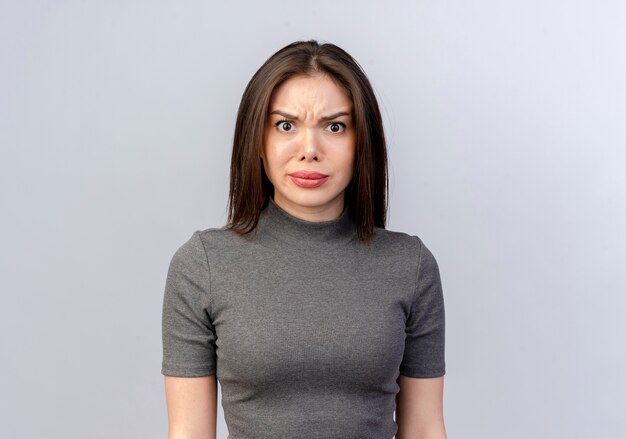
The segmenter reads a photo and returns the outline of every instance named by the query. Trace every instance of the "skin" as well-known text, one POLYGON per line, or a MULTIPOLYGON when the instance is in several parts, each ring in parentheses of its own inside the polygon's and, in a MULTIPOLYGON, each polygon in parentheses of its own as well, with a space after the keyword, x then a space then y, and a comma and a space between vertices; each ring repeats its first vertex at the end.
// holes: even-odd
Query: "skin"
POLYGON ((417 378, 400 375, 397 381, 401 389, 396 396, 396 410, 395 417, 398 428, 394 439, 447 439, 443 414, 443 399, 444 377, 428 378, 417 378))
POLYGON ((284 210, 294 216, 307 221, 323 221, 337 218, 344 209, 344 191, 352 178, 355 150, 355 133, 352 121, 352 101, 348 93, 326 75, 316 74, 312 76, 298 76, 292 77, 275 90, 270 103, 269 116, 264 131, 262 158, 265 171, 275 190, 274 201, 284 210), (287 174, 303 170, 320 172, 329 176, 328 181, 321 186, 314 188, 303 188, 295 184, 287 174))
MULTIPOLYGON (((344 209, 344 193, 353 173, 355 146, 355 135, 352 117, 352 102, 348 94, 327 76, 319 75, 292 77, 276 89, 270 102, 269 115, 264 131, 262 158, 265 171, 275 188, 274 201, 283 209, 294 216, 307 221, 324 221, 337 218, 344 209), (316 188, 303 188, 295 184, 287 174, 299 170, 316 171, 329 175, 328 182, 316 188)), ((165 383, 168 417, 168 439, 216 439, 217 383, 215 374, 207 377, 187 378, 165 376, 165 383)), ((443 377, 423 379, 400 375, 398 379, 400 390, 396 398, 396 421, 399 426, 395 439, 447 439, 443 418, 443 377)))
POLYGON ((217 397, 217 383, 216 374, 208 376, 195 378, 166 376, 164 378, 168 418, 168 439, 216 439, 217 397))

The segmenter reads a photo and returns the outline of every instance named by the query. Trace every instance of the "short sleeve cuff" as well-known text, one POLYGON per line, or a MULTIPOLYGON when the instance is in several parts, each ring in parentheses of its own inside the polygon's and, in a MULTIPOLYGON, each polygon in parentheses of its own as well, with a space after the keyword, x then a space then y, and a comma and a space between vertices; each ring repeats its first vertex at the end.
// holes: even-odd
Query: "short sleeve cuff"
POLYGON ((161 373, 162 375, 180 377, 197 377, 213 375, 216 373, 215 367, 207 365, 191 367, 187 365, 183 366, 170 365, 166 364, 162 364, 161 373))
POLYGON ((429 366, 419 367, 411 366, 413 367, 406 366, 400 368, 400 374, 406 376, 417 378, 431 378, 443 376, 445 375, 446 371, 445 365, 441 365, 439 366, 429 366))

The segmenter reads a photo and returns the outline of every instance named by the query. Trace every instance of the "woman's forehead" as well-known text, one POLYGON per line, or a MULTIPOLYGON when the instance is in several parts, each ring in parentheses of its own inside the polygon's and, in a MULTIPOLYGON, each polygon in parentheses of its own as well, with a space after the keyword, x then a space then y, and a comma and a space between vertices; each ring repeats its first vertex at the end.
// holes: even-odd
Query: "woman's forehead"
POLYGON ((314 113, 343 110, 349 110, 352 106, 352 101, 350 96, 344 88, 338 85, 336 81, 327 75, 323 74, 306 75, 301 75, 295 76, 288 79, 275 90, 270 101, 270 112, 276 110, 280 110, 291 113, 295 111, 299 111, 316 112, 314 113))

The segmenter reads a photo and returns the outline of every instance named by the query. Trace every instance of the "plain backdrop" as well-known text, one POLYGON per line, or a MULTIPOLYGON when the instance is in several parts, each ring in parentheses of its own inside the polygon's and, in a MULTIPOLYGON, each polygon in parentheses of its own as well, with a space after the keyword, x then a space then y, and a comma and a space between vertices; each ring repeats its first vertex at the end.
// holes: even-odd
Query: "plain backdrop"
MULTIPOLYGON (((449 439, 625 438, 626 302, 626 3, 619 1, 326 1, 305 2, 117 1, 1 1, 0 6, 0 277, 0 436, 10 438, 166 438, 167 422, 161 363, 161 309, 167 266, 175 250, 196 230, 225 224, 233 127, 241 95, 252 74, 272 53, 294 40, 314 38, 342 46, 360 62, 373 84, 381 105, 388 139, 391 200, 388 228, 421 236, 439 261, 444 289, 447 322, 445 396, 445 416, 449 439)), ((218 438, 228 436, 220 405, 218 438)))

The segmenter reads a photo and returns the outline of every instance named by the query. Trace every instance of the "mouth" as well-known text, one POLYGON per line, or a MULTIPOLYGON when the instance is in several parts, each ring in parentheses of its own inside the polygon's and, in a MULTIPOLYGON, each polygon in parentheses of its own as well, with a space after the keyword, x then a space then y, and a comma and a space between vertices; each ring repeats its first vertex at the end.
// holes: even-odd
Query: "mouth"
POLYGON ((325 174, 317 172, 303 171, 299 171, 288 174, 294 184, 304 188, 313 188, 318 187, 324 184, 329 178, 329 176, 325 174))

